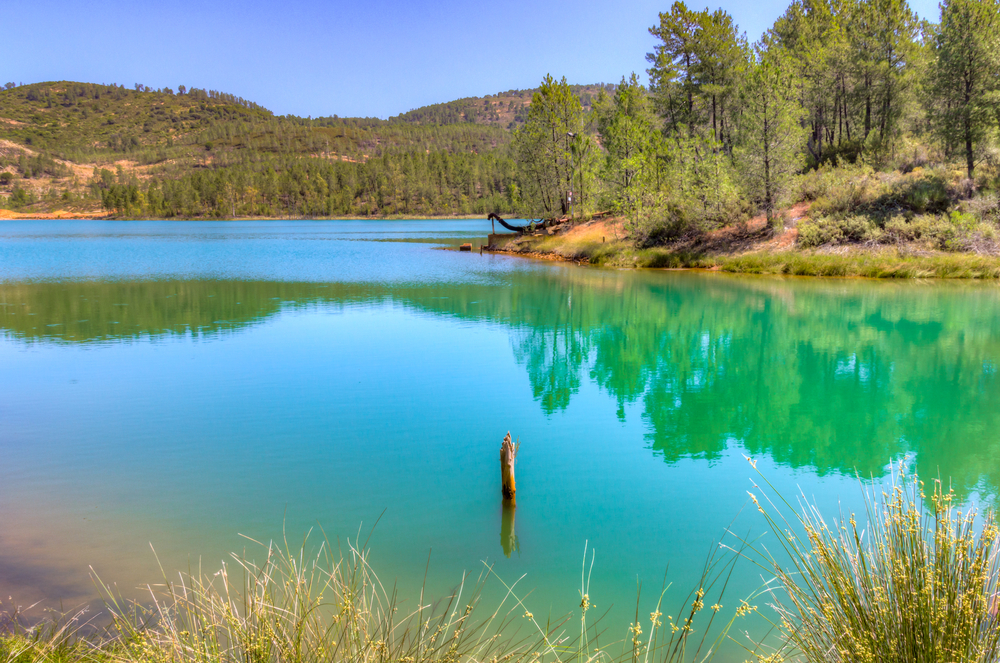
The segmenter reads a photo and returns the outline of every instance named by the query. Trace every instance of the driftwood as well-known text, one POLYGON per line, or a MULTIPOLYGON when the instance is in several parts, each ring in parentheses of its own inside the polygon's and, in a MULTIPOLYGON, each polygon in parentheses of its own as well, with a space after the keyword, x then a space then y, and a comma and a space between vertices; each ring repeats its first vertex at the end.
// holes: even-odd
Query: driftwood
POLYGON ((519 447, 519 442, 515 445, 511 440, 510 432, 508 432, 504 439, 501 447, 500 456, 502 488, 502 495, 505 500, 514 501, 516 492, 514 467, 517 454, 519 447))

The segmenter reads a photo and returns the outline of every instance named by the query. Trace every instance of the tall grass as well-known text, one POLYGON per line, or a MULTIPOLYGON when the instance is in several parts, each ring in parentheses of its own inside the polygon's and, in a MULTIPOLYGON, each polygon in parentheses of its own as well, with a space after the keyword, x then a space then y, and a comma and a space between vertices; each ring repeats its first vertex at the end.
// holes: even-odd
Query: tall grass
POLYGON ((394 589, 383 586, 369 564, 367 549, 352 546, 341 556, 325 541, 312 555, 271 544, 264 547, 264 561, 257 563, 246 557, 233 555, 233 563, 212 574, 197 572, 182 576, 180 581, 151 588, 149 599, 141 604, 121 601, 102 585, 113 621, 117 661, 189 663, 316 663, 323 661, 380 662, 452 661, 516 661, 537 650, 551 634, 525 630, 516 621, 516 616, 502 604, 485 619, 473 621, 486 573, 473 583, 465 576, 452 594, 434 603, 426 603, 422 592, 415 607, 407 612, 394 589))
POLYGON ((1000 659, 1000 618, 998 612, 1000 581, 998 528, 991 508, 981 515, 974 509, 963 512, 954 505, 955 495, 935 480, 928 498, 923 482, 900 465, 894 474, 891 487, 876 495, 876 489, 865 490, 867 525, 859 525, 855 514, 831 524, 810 504, 787 519, 773 500, 750 496, 776 533, 786 563, 760 549, 766 567, 776 579, 769 591, 785 646, 771 656, 775 661, 787 656, 807 662, 849 661, 896 662, 994 662, 1000 659))
POLYGON ((729 627, 711 628, 735 558, 713 557, 706 563, 699 587, 691 593, 677 617, 662 618, 662 591, 647 623, 641 623, 637 601, 636 618, 626 632, 610 633, 600 619, 590 620, 589 571, 581 572, 579 630, 575 632, 572 615, 552 620, 537 619, 513 584, 497 577, 488 565, 474 581, 465 574, 453 592, 438 600, 429 601, 422 590, 417 603, 407 608, 394 589, 383 585, 370 566, 368 549, 348 544, 346 552, 335 551, 326 540, 308 554, 309 545, 294 550, 287 543, 262 545, 260 563, 245 555, 232 555, 232 561, 213 574, 197 570, 179 576, 177 581, 148 587, 148 596, 140 601, 125 601, 97 579, 110 615, 110 626, 100 634, 75 638, 72 649, 60 648, 61 636, 47 642, 44 629, 36 629, 33 640, 0 631, 0 663, 59 663, 51 654, 56 651, 72 652, 66 663, 311 663, 330 662, 371 663, 556 663, 676 663, 710 660, 729 627), (503 587, 503 596, 494 607, 482 606, 482 589, 492 578, 503 587), (709 592, 716 594, 714 606, 706 608, 709 592))
POLYGON ((594 556, 581 567, 579 613, 554 620, 537 619, 513 583, 497 578, 488 565, 475 581, 464 575, 453 592, 434 602, 423 595, 410 607, 371 570, 367 548, 348 545, 344 554, 323 541, 317 548, 262 543, 260 563, 239 554, 215 573, 193 571, 151 588, 142 602, 124 602, 101 583, 112 625, 98 637, 78 637, 77 620, 35 628, 0 628, 0 663, 510 663, 700 663, 713 659, 734 620, 750 612, 767 613, 744 600, 723 613, 723 596, 737 558, 750 557, 773 579, 764 586, 779 637, 776 650, 759 645, 748 652, 758 661, 987 662, 1000 661, 1000 531, 992 511, 962 510, 938 480, 926 495, 924 484, 900 464, 888 489, 866 488, 864 513, 828 523, 815 505, 804 502, 797 507, 784 500, 763 477, 750 496, 778 540, 772 555, 756 538, 730 556, 711 555, 698 581, 675 615, 664 615, 665 582, 647 617, 638 598, 628 631, 615 632, 591 617, 590 577, 594 556), (505 591, 494 607, 483 606, 483 585, 495 578, 505 591))
MULTIPOLYGON (((89 625, 87 608, 68 613, 60 613, 49 609, 47 618, 40 621, 30 620, 24 617, 21 607, 15 604, 10 612, 0 611, 0 663, 33 663, 43 661, 47 663, 73 663, 92 660, 93 647, 80 635, 89 625)), ((36 606, 29 606, 29 611, 36 606)))

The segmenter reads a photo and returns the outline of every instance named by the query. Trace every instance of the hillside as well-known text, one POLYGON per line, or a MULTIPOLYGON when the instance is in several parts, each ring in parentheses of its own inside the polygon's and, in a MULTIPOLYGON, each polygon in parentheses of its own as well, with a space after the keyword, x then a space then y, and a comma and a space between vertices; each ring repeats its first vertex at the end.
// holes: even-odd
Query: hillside
MULTIPOLYGON (((394 119, 277 116, 257 104, 217 91, 136 88, 61 81, 11 87, 0 91, 0 206, 27 213, 59 209, 94 212, 104 208, 120 215, 142 211, 164 216, 201 217, 299 215, 469 214, 491 209, 506 189, 514 168, 507 151, 514 117, 530 99, 532 91, 516 91, 481 99, 467 99, 417 110, 394 119), (504 111, 480 112, 475 109, 497 108, 505 102, 504 111), (227 188, 241 191, 225 198, 227 188)), ((583 86, 580 94, 588 101, 593 86, 583 86)))
MULTIPOLYGON (((394 117, 390 121, 430 125, 440 125, 466 123, 497 126, 512 129, 524 123, 532 97, 537 89, 528 90, 512 90, 482 97, 465 98, 454 101, 422 107, 394 117)), ((594 85, 571 85, 569 90, 580 99, 584 111, 590 111, 594 100, 602 89, 613 95, 614 85, 598 84, 594 85)))

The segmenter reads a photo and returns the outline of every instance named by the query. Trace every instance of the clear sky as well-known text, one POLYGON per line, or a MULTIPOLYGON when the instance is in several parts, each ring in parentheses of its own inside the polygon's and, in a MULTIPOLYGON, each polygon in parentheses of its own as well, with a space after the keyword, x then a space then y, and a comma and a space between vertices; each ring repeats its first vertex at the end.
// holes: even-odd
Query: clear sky
MULTIPOLYGON (((658 22, 658 12, 668 10, 671 0, 576 0, 442 0, 437 2, 394 0, 160 0, 156 3, 145 0, 5 0, 0 7, 0 83, 60 80, 176 88, 183 85, 229 92, 260 104, 279 114, 389 117, 424 105, 515 89, 535 87, 547 72, 575 83, 617 82, 632 71, 645 75, 645 55, 656 44, 647 29, 658 22)), ((789 0, 725 1, 707 6, 727 10, 752 42, 786 9, 789 0)), ((938 11, 936 0, 913 0, 912 8, 922 17, 937 21, 938 11)), ((699 10, 705 5, 689 0, 688 6, 699 10)))

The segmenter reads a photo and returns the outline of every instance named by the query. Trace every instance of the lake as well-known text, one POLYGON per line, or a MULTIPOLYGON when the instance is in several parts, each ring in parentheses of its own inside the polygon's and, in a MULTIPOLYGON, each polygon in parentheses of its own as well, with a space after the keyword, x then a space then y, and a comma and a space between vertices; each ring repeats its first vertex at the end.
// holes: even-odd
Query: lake
MULTIPOLYGON (((519 588, 535 615, 562 615, 578 606, 584 545, 597 551, 589 594, 616 637, 624 637, 641 583, 640 614, 648 614, 667 575, 666 613, 679 608, 720 539, 767 537, 765 522, 747 500, 756 475, 745 456, 789 499, 803 493, 830 517, 863 508, 861 486, 886 481, 891 461, 950 482, 965 501, 993 503, 1000 487, 1000 293, 995 284, 783 279, 691 272, 613 271, 445 249, 486 239, 486 221, 384 221, 160 222, 20 221, 0 223, 0 592, 22 604, 93 601, 90 568, 126 595, 177 570, 218 568, 231 551, 260 554, 254 540, 320 541, 368 541, 379 577, 412 599, 424 581, 438 595, 487 567, 519 588), (519 441, 517 511, 504 513, 500 499, 499 447, 507 430, 519 441)), ((767 577, 745 562, 733 576, 724 607, 758 588, 767 577)), ((487 582, 487 597, 501 594, 499 582, 487 582)))

